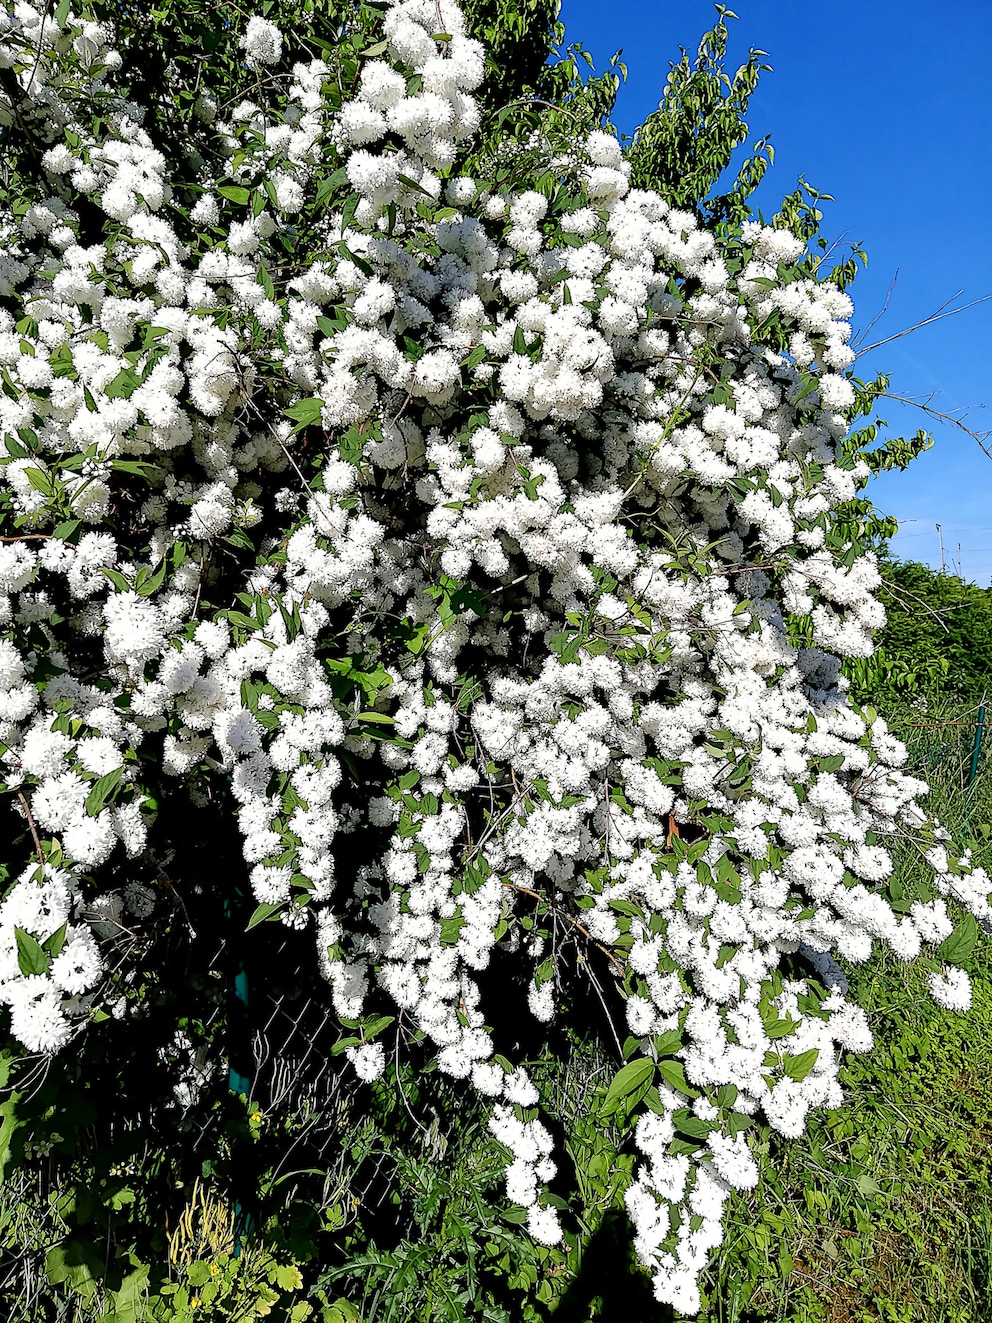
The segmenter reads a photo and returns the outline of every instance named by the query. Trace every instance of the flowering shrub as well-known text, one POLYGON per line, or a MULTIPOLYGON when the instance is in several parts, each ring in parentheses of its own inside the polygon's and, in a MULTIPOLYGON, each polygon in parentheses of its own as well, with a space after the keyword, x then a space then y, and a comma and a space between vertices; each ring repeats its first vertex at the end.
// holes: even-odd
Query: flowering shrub
POLYGON ((843 444, 860 404, 847 344, 851 304, 786 223, 725 222, 711 228, 630 182, 630 167, 611 133, 585 132, 533 170, 534 146, 471 158, 484 60, 454 0, 390 0, 345 7, 337 38, 316 44, 257 15, 232 34, 228 83, 173 69, 191 120, 160 150, 100 7, 17 0, 0 21, 0 125, 16 162, 0 198, 1 724, 5 786, 35 848, 0 906, 0 993, 15 1037, 31 1052, 63 1051, 112 998, 113 933, 138 928, 155 907, 154 809, 181 787, 201 803, 234 801, 257 921, 311 927, 354 1071, 369 1081, 384 1071, 383 1030, 399 1015, 435 1048, 437 1067, 490 1100, 491 1130, 508 1151, 507 1190, 539 1243, 559 1240, 552 1145, 529 1073, 496 1051, 481 980, 498 949, 527 975, 529 1010, 542 1022, 562 1011, 564 963, 579 953, 630 1030, 606 1106, 635 1114, 639 1163, 624 1200, 659 1299, 691 1313, 728 1193, 758 1181, 745 1130, 759 1113, 783 1136, 800 1137, 809 1108, 838 1103, 841 1051, 867 1051, 872 1037, 833 957, 862 962, 881 941, 907 961, 936 946, 935 999, 963 1011, 971 995, 960 962, 991 918, 989 880, 918 807, 926 785, 899 771, 905 753, 876 712, 849 703, 839 660, 871 655, 879 570, 836 517, 868 473, 843 444), (912 896, 890 879, 894 838, 924 854, 933 879, 912 896))

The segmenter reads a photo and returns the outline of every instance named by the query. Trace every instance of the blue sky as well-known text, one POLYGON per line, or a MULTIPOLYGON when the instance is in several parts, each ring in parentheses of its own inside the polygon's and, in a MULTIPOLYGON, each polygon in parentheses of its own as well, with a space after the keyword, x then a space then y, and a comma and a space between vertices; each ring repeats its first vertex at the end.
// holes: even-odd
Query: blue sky
MULTIPOLYGON (((928 316, 960 290, 960 305, 992 293, 992 5, 989 0, 835 0, 826 8, 774 0, 737 0, 728 64, 734 70, 752 45, 767 52, 774 71, 763 75, 747 116, 753 139, 771 133, 776 156, 755 201, 769 217, 800 175, 836 200, 824 204, 823 235, 863 243, 870 262, 853 287, 856 329, 879 314, 897 270, 899 274, 886 311, 868 342, 893 335, 928 316)), ((868 492, 876 504, 902 521, 893 549, 901 556, 940 566, 936 523, 942 524, 946 564, 956 569, 959 543, 963 576, 985 586, 992 580, 992 461, 963 430, 928 420, 918 409, 883 400, 879 411, 892 435, 911 435, 922 425, 933 431, 935 446, 907 470, 876 479, 868 492)), ((693 51, 716 14, 708 0, 561 0, 568 40, 581 40, 602 68, 621 46, 629 73, 614 116, 619 131, 630 133, 656 106, 680 45, 693 51)), ((992 429, 992 305, 990 301, 900 338, 857 361, 860 375, 888 372, 894 394, 914 397, 982 432, 992 429)))

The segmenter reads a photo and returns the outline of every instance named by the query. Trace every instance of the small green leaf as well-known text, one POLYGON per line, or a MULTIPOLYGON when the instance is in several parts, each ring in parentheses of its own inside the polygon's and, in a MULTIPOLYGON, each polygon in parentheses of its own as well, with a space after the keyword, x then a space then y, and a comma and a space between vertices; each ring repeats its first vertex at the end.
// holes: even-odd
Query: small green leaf
POLYGON ((53 958, 59 954, 63 948, 65 943, 67 932, 68 923, 63 923, 59 929, 48 937, 42 945, 42 949, 53 958))
POLYGON ((124 592, 131 591, 131 585, 127 580, 124 575, 119 572, 108 567, 99 567, 99 571, 114 584, 118 591, 124 592))
POLYGON ((146 597, 151 596, 160 587, 164 580, 167 567, 164 559, 155 571, 138 585, 136 582, 136 590, 139 596, 146 597))
POLYGON ((790 1017, 785 1019, 779 1018, 774 1018, 764 1024, 764 1029, 768 1038, 773 1040, 793 1034, 798 1023, 790 1017))
POLYGON ((236 186, 221 186, 216 190, 220 195, 238 205, 247 205, 250 199, 250 190, 244 187, 236 186))
POLYGON ((673 1055, 682 1048, 682 1036, 679 1030, 669 1030, 654 1037, 654 1047, 656 1054, 660 1057, 673 1055))
POLYGON ((40 470, 35 468, 27 468, 23 471, 31 486, 45 496, 51 496, 54 490, 51 478, 46 474, 40 470))
POLYGON ((256 276, 256 280, 262 287, 268 300, 275 301, 275 289, 270 275, 266 266, 263 262, 258 265, 256 276))

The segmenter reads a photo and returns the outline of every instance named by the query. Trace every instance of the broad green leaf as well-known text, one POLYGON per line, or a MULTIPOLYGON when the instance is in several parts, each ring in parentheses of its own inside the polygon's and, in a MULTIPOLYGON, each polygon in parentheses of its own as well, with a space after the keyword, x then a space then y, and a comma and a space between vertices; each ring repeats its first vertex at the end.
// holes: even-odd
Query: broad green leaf
POLYGON ((379 1015, 381 1016, 373 1016, 364 1021, 362 1028, 365 1041, 369 1041, 380 1034, 394 1022, 395 1017, 391 1016, 379 1015))
POLYGON ((252 914, 249 920, 245 931, 249 931, 256 926, 282 911, 285 907, 282 903, 276 904, 264 903, 258 905, 252 914))
POLYGON ((32 487, 44 495, 51 496, 54 490, 51 478, 41 470, 32 467, 24 469, 24 473, 32 487))
POLYGON ((49 958, 35 938, 19 927, 14 928, 17 947, 18 966, 22 974, 26 976, 48 974, 50 967, 49 958))
POLYGON ((683 1063, 679 1060, 671 1060, 667 1059, 658 1062, 658 1070, 667 1084, 674 1089, 689 1096, 694 1098, 698 1096, 698 1092, 687 1082, 683 1063))
POLYGON ((67 933, 67 923, 63 923, 59 929, 48 937, 42 945, 42 949, 52 958, 58 955, 64 947, 67 933))
POLYGON ((293 430, 298 431, 305 427, 319 422, 322 409, 322 401, 316 397, 312 397, 297 402, 284 410, 285 415, 295 421, 297 425, 293 430))
POLYGON ((811 1072, 818 1057, 818 1050, 814 1048, 795 1055, 786 1055, 783 1065, 783 1071, 786 1076, 798 1082, 804 1080, 811 1072))
POLYGON ((949 964, 960 965, 966 962, 972 955, 980 934, 979 924, 971 914, 965 914, 951 933, 941 944, 937 952, 938 957, 949 964))
POLYGON ((622 1067, 614 1077, 610 1085, 601 1110, 605 1112, 614 1110, 624 1098, 633 1093, 644 1084, 649 1084, 654 1075, 655 1065, 649 1058, 638 1058, 622 1067))
POLYGON ((87 815, 95 817, 101 810, 110 794, 120 785, 123 769, 117 768, 98 779, 93 785, 86 799, 85 808, 87 815))

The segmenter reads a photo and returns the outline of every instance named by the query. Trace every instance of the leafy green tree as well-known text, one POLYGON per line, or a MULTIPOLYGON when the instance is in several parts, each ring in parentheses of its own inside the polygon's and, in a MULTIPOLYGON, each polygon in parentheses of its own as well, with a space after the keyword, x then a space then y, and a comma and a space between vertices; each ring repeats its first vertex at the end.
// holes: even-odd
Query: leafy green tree
POLYGON ((882 561, 883 585, 879 595, 886 609, 887 621, 878 636, 878 651, 867 664, 865 673, 856 675, 856 688, 866 698, 883 698, 888 693, 908 693, 937 689, 951 696, 976 702, 992 690, 992 589, 980 587, 920 563, 887 559, 882 561))

